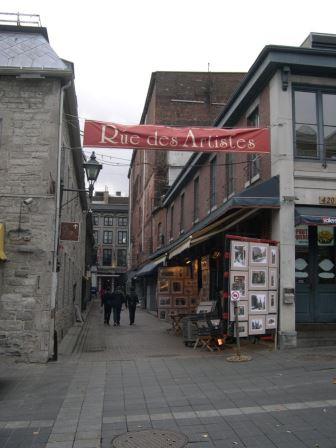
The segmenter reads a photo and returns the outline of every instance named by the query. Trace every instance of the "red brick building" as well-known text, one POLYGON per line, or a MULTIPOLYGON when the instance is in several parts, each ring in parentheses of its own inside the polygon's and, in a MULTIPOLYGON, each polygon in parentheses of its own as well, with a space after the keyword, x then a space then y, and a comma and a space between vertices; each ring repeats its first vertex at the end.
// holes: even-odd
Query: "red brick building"
MULTIPOLYGON (((279 276, 275 327, 281 347, 294 346, 305 337, 307 329, 327 329, 336 336, 336 265, 335 261, 336 239, 336 212, 333 206, 335 197, 336 121, 336 36, 311 33, 300 47, 266 46, 228 99, 216 99, 216 103, 224 102, 212 125, 223 128, 254 127, 268 127, 270 132, 270 154, 260 156, 256 155, 209 153, 195 153, 180 164, 178 173, 174 173, 174 164, 160 155, 135 152, 130 174, 131 186, 131 208, 136 218, 132 225, 131 265, 138 284, 144 286, 143 294, 151 308, 155 303, 155 269, 163 263, 172 266, 181 266, 196 262, 200 273, 203 257, 207 257, 207 267, 210 277, 207 299, 214 300, 218 290, 222 289, 225 279, 223 272, 229 234, 247 238, 271 239, 279 242, 280 259, 278 263, 279 276), (141 182, 135 182, 139 175, 141 182)), ((155 94, 161 90, 152 82, 141 123, 155 122, 163 124, 157 111, 159 103, 155 94)), ((175 93, 165 105, 190 98, 176 98, 175 93)), ((198 289, 202 290, 202 276, 198 275, 198 289)), ((308 342, 310 346, 318 341, 311 337, 308 342)), ((251 276, 248 268, 246 275, 251 276)))

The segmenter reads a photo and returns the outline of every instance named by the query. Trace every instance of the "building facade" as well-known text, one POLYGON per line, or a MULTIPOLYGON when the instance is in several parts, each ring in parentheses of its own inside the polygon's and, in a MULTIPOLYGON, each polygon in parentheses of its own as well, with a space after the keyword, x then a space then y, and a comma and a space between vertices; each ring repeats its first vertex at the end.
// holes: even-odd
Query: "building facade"
POLYGON ((74 73, 72 64, 59 58, 49 44, 47 30, 41 27, 15 26, 0 26, 1 43, 0 48, 0 111, 1 133, 0 198, 0 221, 4 230, 0 266, 0 352, 19 356, 30 361, 46 361, 55 355, 55 340, 60 341, 75 320, 75 308, 86 301, 86 272, 85 259, 87 202, 85 193, 70 192, 65 189, 84 189, 83 161, 74 84, 74 73), (59 228, 62 221, 79 224, 79 241, 60 240, 59 228), (65 187, 61 195, 61 182, 65 187))
POLYGON ((335 70, 336 36, 312 33, 300 47, 266 46, 214 122, 214 125, 222 128, 257 127, 268 128, 270 133, 270 154, 262 155, 228 154, 193 154, 166 193, 153 219, 153 253, 142 270, 153 273, 159 264, 184 265, 205 256, 209 256, 210 272, 209 298, 214 299, 216 292, 224 286, 223 266, 225 259, 226 235, 278 241, 280 250, 278 297, 278 339, 281 347, 295 347, 306 329, 327 328, 335 332, 336 315, 335 226, 336 221, 335 202, 335 180, 336 79, 335 70))
POLYGON ((97 253, 96 264, 93 268, 93 272, 92 285, 99 291, 108 287, 113 289, 117 286, 121 286, 125 289, 126 280, 125 275, 127 268, 127 249, 129 237, 128 197, 122 197, 120 192, 117 192, 115 196, 110 196, 108 190, 102 192, 97 191, 94 196, 91 206, 93 223, 93 232, 97 253))
MULTIPOLYGON (((152 74, 141 120, 141 124, 153 124, 179 126, 205 126, 211 124, 243 77, 244 73, 167 72, 156 72, 152 74)), ((161 201, 191 155, 189 152, 149 151, 138 151, 134 150, 129 174, 130 184, 130 211, 132 218, 130 226, 129 264, 128 268, 131 272, 138 270, 145 264, 156 249, 159 240, 161 245, 165 245, 168 241, 165 237, 166 219, 157 220, 157 214, 161 209, 161 201), (159 236, 156 235, 159 226, 159 236)), ((155 309, 155 285, 150 277, 145 277, 138 292, 149 309, 155 309)))

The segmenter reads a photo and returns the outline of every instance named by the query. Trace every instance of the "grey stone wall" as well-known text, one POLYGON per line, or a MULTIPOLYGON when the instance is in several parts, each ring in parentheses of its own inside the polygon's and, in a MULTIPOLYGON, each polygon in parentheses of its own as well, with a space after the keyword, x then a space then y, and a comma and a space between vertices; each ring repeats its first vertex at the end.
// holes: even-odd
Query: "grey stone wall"
MULTIPOLYGON (((55 187, 57 165, 60 82, 52 79, 38 80, 18 80, 13 77, 0 77, 0 117, 1 123, 0 158, 0 222, 6 223, 5 249, 8 261, 0 263, 0 353, 7 353, 20 356, 30 361, 46 361, 50 355, 52 347, 53 321, 50 311, 50 302, 55 213, 55 187), (33 198, 33 202, 26 206, 21 202, 28 197, 33 198), (21 207, 21 232, 18 232, 20 209, 21 207)), ((80 302, 85 239, 80 243, 64 243, 60 254, 67 253, 75 268, 70 272, 62 267, 65 281, 59 283, 56 318, 56 326, 60 335, 64 335, 73 321, 73 286, 62 291, 62 285, 66 283, 70 286, 77 282, 75 302, 80 302), (63 301, 58 300, 60 296, 65 297, 63 301)), ((72 206, 62 211, 66 220, 77 220, 82 223, 82 232, 85 232, 85 223, 79 200, 73 202, 72 206)), ((68 149, 69 155, 65 168, 67 180, 77 189, 71 153, 68 149)), ((64 128, 64 142, 70 146, 65 119, 64 128)))

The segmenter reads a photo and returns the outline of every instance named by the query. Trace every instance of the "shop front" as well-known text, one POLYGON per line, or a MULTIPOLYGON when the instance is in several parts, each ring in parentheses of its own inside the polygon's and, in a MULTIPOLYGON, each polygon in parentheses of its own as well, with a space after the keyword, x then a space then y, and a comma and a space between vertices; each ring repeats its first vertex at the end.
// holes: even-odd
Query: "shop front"
POLYGON ((336 323, 336 241, 335 237, 336 215, 336 209, 332 208, 301 206, 303 207, 296 207, 296 222, 295 233, 296 237, 295 258, 296 300, 296 321, 298 324, 305 323, 336 323))

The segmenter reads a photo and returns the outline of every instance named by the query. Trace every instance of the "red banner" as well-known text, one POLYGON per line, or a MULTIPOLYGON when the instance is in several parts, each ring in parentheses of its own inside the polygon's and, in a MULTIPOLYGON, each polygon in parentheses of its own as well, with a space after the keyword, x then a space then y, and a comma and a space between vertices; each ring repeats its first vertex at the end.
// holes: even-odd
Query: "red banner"
POLYGON ((85 122, 83 147, 90 147, 127 148, 134 149, 208 152, 223 152, 266 153, 270 153, 269 132, 268 128, 252 128, 232 129, 210 128, 192 127, 182 128, 153 125, 126 125, 88 120, 85 122))

